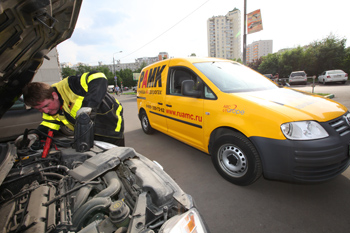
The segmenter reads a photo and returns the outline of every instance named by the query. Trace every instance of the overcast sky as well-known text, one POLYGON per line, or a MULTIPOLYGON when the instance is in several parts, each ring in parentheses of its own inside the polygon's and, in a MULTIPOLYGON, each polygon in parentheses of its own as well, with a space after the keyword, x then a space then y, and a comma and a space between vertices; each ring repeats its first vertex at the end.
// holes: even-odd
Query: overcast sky
MULTIPOLYGON (((174 1, 164 0, 84 0, 76 27, 71 38, 58 45, 58 50, 60 62, 69 62, 73 64, 81 62, 96 66, 100 60, 105 64, 112 64, 114 58, 122 63, 134 62, 136 58, 157 56, 159 52, 167 52, 170 57, 186 57, 194 53, 198 56, 208 56, 207 41, 207 19, 213 16, 225 15, 236 7, 241 11, 242 19, 242 35, 243 37, 243 28, 244 0, 178 0, 174 1)), ((338 37, 347 39, 347 47, 350 47, 350 28, 349 24, 350 0, 319 1, 315 0, 247 0, 247 14, 260 8, 263 25, 262 31, 247 35, 247 45, 257 40, 273 40, 273 53, 281 49, 307 45, 315 41, 319 41, 332 34, 338 37)))

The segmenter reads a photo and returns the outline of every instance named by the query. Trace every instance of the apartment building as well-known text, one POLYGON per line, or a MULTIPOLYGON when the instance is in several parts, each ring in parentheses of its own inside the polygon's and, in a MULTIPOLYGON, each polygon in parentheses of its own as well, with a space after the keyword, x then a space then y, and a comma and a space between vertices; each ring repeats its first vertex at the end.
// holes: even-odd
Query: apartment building
POLYGON ((228 59, 237 59, 242 58, 241 53, 241 13, 239 9, 235 8, 224 16, 213 16, 207 20, 207 28, 208 50, 208 56, 228 59))
POLYGON ((122 64, 120 60, 116 60, 114 64, 105 64, 101 62, 98 62, 98 65, 93 66, 88 64, 80 63, 73 65, 69 63, 61 63, 61 68, 64 67, 70 67, 73 69, 77 70, 79 65, 84 65, 89 66, 92 68, 96 68, 100 66, 107 66, 108 68, 111 72, 123 70, 121 69, 129 69, 133 71, 138 69, 144 64, 149 65, 156 62, 161 60, 168 59, 170 55, 166 52, 159 52, 158 56, 152 57, 144 57, 135 59, 135 62, 123 63, 122 64))
POLYGON ((260 58, 260 57, 268 55, 270 53, 272 53, 273 47, 273 41, 271 40, 258 40, 260 41, 256 41, 248 45, 246 49, 246 61, 249 63, 260 58))
POLYGON ((43 63, 40 68, 36 73, 33 80, 35 82, 43 82, 47 83, 51 85, 58 82, 62 80, 61 69, 59 63, 58 52, 56 47, 55 46, 46 56, 50 59, 44 59, 43 63))

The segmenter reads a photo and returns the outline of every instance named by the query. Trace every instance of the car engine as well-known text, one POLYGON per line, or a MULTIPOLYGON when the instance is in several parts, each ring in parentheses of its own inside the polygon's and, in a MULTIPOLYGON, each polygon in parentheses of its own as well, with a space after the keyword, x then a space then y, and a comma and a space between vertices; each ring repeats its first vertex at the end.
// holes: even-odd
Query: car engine
POLYGON ((0 190, 0 226, 1 232, 26 232, 30 233, 51 232, 149 232, 173 232, 172 229, 186 229, 180 232, 207 232, 203 221, 195 207, 191 196, 185 193, 181 189, 170 176, 165 173, 159 164, 148 159, 131 148, 127 147, 117 147, 107 143, 95 141, 93 148, 85 152, 79 152, 69 147, 53 146, 47 156, 43 156, 43 147, 18 149, 13 142, 0 144, 0 161, 1 165, 0 176, 1 185, 0 190))

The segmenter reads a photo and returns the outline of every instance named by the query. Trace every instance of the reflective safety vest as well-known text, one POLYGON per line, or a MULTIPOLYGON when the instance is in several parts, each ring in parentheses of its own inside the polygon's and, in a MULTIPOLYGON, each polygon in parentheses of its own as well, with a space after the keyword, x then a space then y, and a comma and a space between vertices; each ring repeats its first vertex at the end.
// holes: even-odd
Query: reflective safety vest
POLYGON ((123 109, 119 101, 107 92, 107 79, 105 75, 99 72, 95 73, 91 73, 87 72, 80 76, 71 76, 59 82, 52 85, 56 90, 62 103, 62 112, 52 116, 47 114, 43 113, 43 121, 40 125, 53 130, 59 130, 60 126, 62 123, 72 130, 74 130, 76 115, 77 111, 82 107, 92 107, 96 112, 94 131, 95 135, 114 138, 123 138, 124 127, 123 114, 123 109))

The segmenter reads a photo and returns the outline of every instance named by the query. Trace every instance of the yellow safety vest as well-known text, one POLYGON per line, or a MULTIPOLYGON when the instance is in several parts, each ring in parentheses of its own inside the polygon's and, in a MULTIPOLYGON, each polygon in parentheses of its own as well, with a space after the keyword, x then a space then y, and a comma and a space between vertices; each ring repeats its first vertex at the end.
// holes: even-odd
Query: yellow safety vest
MULTIPOLYGON (((115 108, 112 113, 110 110, 112 109, 106 109, 102 112, 97 111, 95 123, 96 127, 95 134, 100 136, 115 137, 120 138, 124 130, 124 124, 122 114, 123 109, 121 105, 118 100, 112 97, 114 99, 109 98, 110 106, 108 107, 115 108), (103 122, 105 118, 109 118, 113 120, 107 122, 115 122, 115 125, 108 127, 104 127, 103 122), (113 129, 114 133, 109 129, 113 129)), ((75 119, 77 111, 82 107, 84 96, 74 93, 71 89, 69 85, 69 77, 59 82, 51 85, 56 88, 61 97, 63 101, 62 109, 65 114, 69 114, 72 119, 75 119)), ((57 114, 52 116, 44 113, 43 116, 43 122, 40 124, 53 130, 59 130, 60 126, 60 121, 73 131, 74 129, 74 122, 70 122, 65 115, 57 114)), ((89 82, 95 79, 99 78, 103 78, 107 79, 103 73, 98 72, 88 75, 90 73, 84 73, 80 78, 80 86, 88 93, 88 86, 89 82)))

